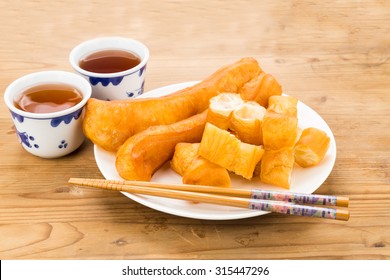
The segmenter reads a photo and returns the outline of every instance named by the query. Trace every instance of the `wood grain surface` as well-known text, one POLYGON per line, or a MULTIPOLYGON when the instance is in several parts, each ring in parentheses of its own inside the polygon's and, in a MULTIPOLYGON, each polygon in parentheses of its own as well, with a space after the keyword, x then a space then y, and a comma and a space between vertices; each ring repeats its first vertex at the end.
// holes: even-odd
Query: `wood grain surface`
POLYGON ((273 74, 282 85, 285 92, 298 98, 321 115, 333 131, 337 145, 337 161, 329 177, 316 193, 350 196, 351 219, 346 222, 268 214, 260 217, 226 221, 210 221, 185 218, 159 212, 141 205, 116 192, 78 188, 66 184, 70 177, 103 178, 95 162, 92 144, 88 141, 71 155, 55 160, 42 159, 26 153, 18 142, 9 113, 2 100, 0 108, 0 259, 390 259, 390 6, 390 2, 377 0, 357 1, 161 1, 74 1, 21 1, 0 1, 0 85, 1 93, 16 78, 31 72, 54 69, 72 71, 68 59, 69 51, 80 42, 94 37, 116 35, 138 39, 148 46, 151 54, 147 70, 146 90, 181 82, 203 79, 220 67, 246 56, 255 57, 266 72, 273 74))

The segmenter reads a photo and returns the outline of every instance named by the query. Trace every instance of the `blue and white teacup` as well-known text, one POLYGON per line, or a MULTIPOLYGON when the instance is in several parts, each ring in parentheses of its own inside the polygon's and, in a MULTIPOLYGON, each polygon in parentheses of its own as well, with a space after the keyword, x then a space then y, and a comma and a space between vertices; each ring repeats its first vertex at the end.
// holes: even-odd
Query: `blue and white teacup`
POLYGON ((7 88, 4 94, 4 101, 10 111, 17 135, 20 142, 24 149, 34 155, 44 158, 57 158, 68 154, 76 150, 83 142, 85 138, 82 129, 82 124, 84 113, 84 107, 91 95, 92 90, 90 85, 85 79, 74 73, 62 71, 43 71, 26 75, 12 82, 7 88), (77 90, 82 96, 81 101, 75 105, 67 109, 55 112, 47 113, 34 113, 25 111, 16 107, 15 104, 25 90, 42 84, 65 84, 77 90))
POLYGON ((103 100, 123 100, 139 96, 143 93, 145 80, 146 68, 149 57, 149 49, 142 43, 133 39, 121 37, 102 37, 86 41, 78 45, 70 51, 69 60, 71 65, 75 71, 88 80, 92 87, 92 97, 103 100), (140 59, 140 63, 132 68, 124 71, 112 73, 98 73, 88 71, 80 67, 80 61, 88 55, 105 50, 121 50, 130 52, 136 54, 140 59))

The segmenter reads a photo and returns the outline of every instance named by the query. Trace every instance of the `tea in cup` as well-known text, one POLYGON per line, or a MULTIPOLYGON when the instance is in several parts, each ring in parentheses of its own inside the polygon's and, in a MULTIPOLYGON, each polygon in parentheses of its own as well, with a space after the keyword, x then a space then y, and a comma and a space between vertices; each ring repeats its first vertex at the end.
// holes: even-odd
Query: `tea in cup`
POLYGON ((128 38, 118 37, 102 37, 83 42, 74 48, 71 52, 69 56, 70 63, 74 70, 90 82, 92 89, 92 97, 104 100, 121 100, 136 97, 142 94, 144 90, 146 67, 149 57, 149 51, 147 47, 139 41, 128 38))

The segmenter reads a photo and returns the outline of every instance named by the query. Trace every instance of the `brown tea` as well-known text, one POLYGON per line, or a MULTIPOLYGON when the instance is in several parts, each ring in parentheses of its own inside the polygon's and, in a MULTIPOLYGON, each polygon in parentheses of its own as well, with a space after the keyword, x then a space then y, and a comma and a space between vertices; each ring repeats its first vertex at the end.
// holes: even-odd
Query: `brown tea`
POLYGON ((138 65, 142 60, 135 54, 127 51, 119 50, 103 50, 91 54, 80 60, 79 65, 81 68, 87 71, 97 73, 113 73, 125 71, 134 67, 138 65))
POLYGON ((65 84, 42 84, 29 88, 22 93, 18 100, 15 101, 15 107, 24 111, 34 113, 50 113, 64 110, 74 106, 79 103, 82 99, 81 93, 76 89, 69 85, 65 84))

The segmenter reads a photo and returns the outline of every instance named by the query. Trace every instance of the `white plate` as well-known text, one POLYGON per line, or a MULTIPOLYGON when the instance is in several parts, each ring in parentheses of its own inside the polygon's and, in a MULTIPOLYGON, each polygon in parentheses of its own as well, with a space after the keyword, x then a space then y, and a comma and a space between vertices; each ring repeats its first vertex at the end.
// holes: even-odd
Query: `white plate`
MULTIPOLYGON (((291 186, 290 191, 304 193, 313 193, 326 179, 329 175, 334 165, 336 157, 336 146, 333 134, 326 122, 313 110, 302 102, 298 102, 298 117, 299 127, 303 129, 307 127, 315 127, 324 130, 331 139, 329 150, 321 163, 315 167, 303 168, 295 165, 292 173, 291 186)), ((137 202, 153 209, 179 216, 191 218, 211 220, 225 220, 238 219, 259 216, 270 212, 258 211, 225 206, 220 206, 201 203, 197 204, 187 201, 141 195, 136 195, 123 192, 124 195, 137 202)), ((101 172, 106 179, 114 179, 119 180, 122 178, 118 174, 115 167, 115 154, 106 151, 95 145, 94 152, 96 162, 101 172)), ((263 184, 257 178, 250 181, 231 174, 232 186, 242 188, 255 188, 275 190, 286 190, 274 186, 263 184)), ((181 183, 181 177, 170 169, 168 162, 153 175, 152 181, 158 182, 181 183)), ((187 83, 176 84, 156 89, 144 94, 137 98, 156 97, 162 96, 192 85, 196 82, 185 82, 187 83)))

